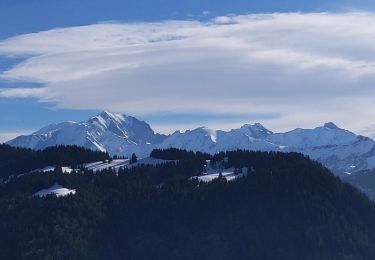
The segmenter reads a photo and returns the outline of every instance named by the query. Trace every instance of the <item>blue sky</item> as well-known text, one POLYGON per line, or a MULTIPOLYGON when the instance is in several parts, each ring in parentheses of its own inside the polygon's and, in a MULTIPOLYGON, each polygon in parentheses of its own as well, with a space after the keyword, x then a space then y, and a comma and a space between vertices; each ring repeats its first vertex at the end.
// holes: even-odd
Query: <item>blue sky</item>
POLYGON ((0 0, 0 21, 1 27, 0 38, 4 38, 20 34, 45 30, 57 27, 64 27, 90 24, 103 21, 115 20, 126 21, 155 21, 169 19, 184 19, 192 15, 198 15, 205 11, 211 11, 210 16, 217 16, 232 13, 236 14, 274 12, 293 12, 300 11, 305 12, 328 11, 339 11, 350 8, 370 10, 374 8, 373 1, 367 0, 358 1, 348 0, 316 0, 312 1, 290 0, 279 1, 275 0, 265 0, 261 1, 251 0, 238 0, 234 1, 220 0, 136 0, 67 0, 63 1, 57 0, 0 0))
MULTIPOLYGON (((263 93, 261 88, 256 88, 255 84, 271 86, 271 79, 265 83, 262 79, 267 78, 267 74, 281 70, 273 63, 264 70, 252 70, 253 75, 249 82, 254 82, 254 89, 244 90, 245 84, 232 90, 235 94, 232 99, 229 89, 215 89, 216 80, 211 82, 207 75, 198 78, 202 81, 206 81, 206 88, 202 92, 206 99, 190 97, 186 91, 191 87, 186 84, 169 98, 183 100, 190 98, 186 105, 171 104, 170 109, 163 107, 164 102, 160 97, 157 101, 146 99, 128 100, 132 105, 123 105, 119 100, 103 94, 100 98, 109 100, 95 107, 95 96, 83 100, 81 106, 65 93, 61 95, 61 83, 57 80, 61 75, 50 77, 43 75, 36 79, 30 79, 30 75, 21 70, 12 70, 24 61, 35 62, 29 57, 50 55, 50 51, 18 49, 10 52, 7 48, 2 54, 0 44, 0 73, 10 71, 9 76, 0 78, 0 89, 47 88, 48 96, 5 94, 0 97, 0 142, 19 133, 24 133, 36 130, 47 124, 67 120, 82 120, 97 113, 104 108, 132 114, 148 121, 160 131, 167 132, 180 128, 194 127, 203 124, 215 127, 231 127, 237 124, 250 123, 256 121, 265 122, 276 130, 283 130, 299 126, 312 126, 325 120, 336 121, 344 126, 363 133, 371 132, 372 122, 364 119, 359 124, 349 124, 349 120, 335 113, 325 117, 320 117, 325 111, 316 111, 316 117, 312 120, 300 120, 304 115, 283 120, 283 115, 299 108, 275 107, 271 109, 259 109, 266 106, 264 102, 276 103, 270 100, 279 97, 284 94, 273 87, 267 88, 269 95, 263 93), (214 105, 206 105, 209 100, 217 100, 223 105, 210 109, 214 105), (261 104, 246 98, 249 93, 256 93, 257 99, 261 104), (248 101, 255 108, 244 109, 248 101), (208 96, 216 92, 222 93, 218 96, 208 96), (52 97, 51 90, 58 91, 58 96, 54 91, 52 97), (143 109, 151 105, 154 109, 143 109), (283 124, 278 121, 289 122, 283 124), (279 117, 279 121, 274 120, 279 117)), ((82 33, 99 33, 95 24, 100 23, 109 24, 108 30, 118 30, 112 25, 123 24, 141 23, 145 33, 150 33, 147 28, 154 26, 151 22, 159 22, 167 20, 183 20, 185 25, 172 25, 172 29, 189 26, 198 31, 195 25, 189 25, 188 21, 202 22, 201 26, 220 17, 228 18, 246 14, 299 12, 306 13, 339 13, 363 11, 372 12, 375 6, 371 1, 340 1, 332 0, 302 1, 298 0, 280 1, 273 0, 259 1, 193 0, 186 1, 164 0, 79 0, 0 0, 0 40, 5 48, 19 41, 9 43, 8 38, 31 33, 37 33, 57 28, 73 28, 84 25, 95 25, 82 33)), ((303 71, 291 82, 283 82, 289 72, 275 76, 274 83, 280 85, 299 84, 300 77, 312 77, 303 71)), ((289 96, 288 102, 310 94, 315 95, 314 87, 302 90, 286 90, 289 96)), ((189 77, 181 77, 164 83, 163 79, 164 71, 154 75, 152 85, 174 84, 182 79, 189 81, 189 77)), ((115 93, 121 84, 127 84, 126 79, 118 76, 117 71, 113 70, 118 79, 111 82, 109 90, 115 93)), ((228 77, 222 76, 220 82, 228 82, 227 86, 237 84, 233 77, 237 75, 240 81, 243 76, 231 71, 228 77)), ((344 51, 357 59, 362 57, 358 50, 354 55, 355 43, 350 47, 342 47, 344 51)), ((337 89, 318 90, 336 102, 337 89)), ((372 80, 367 75, 360 80, 364 86, 372 86, 372 80)), ((345 91, 354 87, 339 80, 339 76, 336 81, 345 91)), ((336 106, 340 107, 357 103, 359 99, 350 99, 336 106)), ((71 83, 84 86, 90 82, 73 78, 71 83)), ((373 90, 364 87, 356 91, 364 96, 373 90)), ((241 65, 234 62, 225 67, 226 71, 241 65)), ((57 61, 41 59, 49 67, 57 61)), ((134 82, 143 86, 151 82, 141 82, 135 77, 134 82)), ((169 24, 163 24, 162 32, 170 29, 169 24)), ((193 70, 190 75, 192 83, 196 84, 193 70)), ((347 95, 337 97, 342 100, 350 96, 349 91, 347 95)), ((146 58, 142 56, 135 59, 133 63, 146 58)), ((329 75, 319 73, 330 81, 329 75)), ((85 99, 83 92, 76 92, 85 99)), ((221 24, 223 20, 218 19, 216 24, 221 24)), ((158 67, 146 72, 153 73, 158 67)), ((330 64, 337 61, 322 61, 330 64)), ((247 22, 254 23, 254 17, 247 22)), ((169 76, 180 75, 174 72, 169 76)), ((331 19, 326 18, 328 26, 331 19)), ((204 61, 213 59, 212 55, 204 61)), ((25 42, 31 46, 34 42, 25 42)), ((162 87, 159 92, 167 90, 162 87)), ((210 62, 205 66, 213 66, 210 62)), ((172 72, 174 68, 167 67, 172 72)), ((343 57, 342 53, 336 57, 343 57)))

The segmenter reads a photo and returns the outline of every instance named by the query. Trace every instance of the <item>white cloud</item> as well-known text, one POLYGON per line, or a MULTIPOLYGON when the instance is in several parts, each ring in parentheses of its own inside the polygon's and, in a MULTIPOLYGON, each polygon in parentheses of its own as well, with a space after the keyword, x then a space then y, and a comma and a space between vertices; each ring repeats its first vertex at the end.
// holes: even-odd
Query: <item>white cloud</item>
POLYGON ((47 89, 48 88, 2 88, 4 89, 0 89, 0 98, 43 98, 46 93, 47 89))
POLYGON ((227 16, 219 16, 215 18, 214 17, 214 22, 217 24, 226 24, 235 23, 235 17, 227 16))
POLYGON ((265 119, 265 124, 274 130, 286 130, 296 126, 310 127, 328 121, 334 121, 346 128, 360 131, 370 126, 375 115, 373 101, 375 97, 375 27, 369 25, 375 24, 375 13, 352 12, 339 14, 327 13, 282 13, 218 17, 207 23, 195 21, 168 21, 156 23, 111 23, 59 29, 14 37, 0 42, 0 55, 17 56, 29 55, 25 61, 0 74, 3 79, 28 81, 44 83, 45 87, 39 90, 31 89, 12 90, 8 89, 0 91, 0 97, 36 97, 42 100, 55 100, 59 107, 79 109, 106 109, 140 115, 162 111, 220 113, 224 114, 265 113, 280 113, 280 118, 265 119))
POLYGON ((21 135, 27 135, 33 132, 33 131, 29 130, 31 131, 24 131, 8 132, 0 132, 0 143, 4 143, 17 137, 21 135))

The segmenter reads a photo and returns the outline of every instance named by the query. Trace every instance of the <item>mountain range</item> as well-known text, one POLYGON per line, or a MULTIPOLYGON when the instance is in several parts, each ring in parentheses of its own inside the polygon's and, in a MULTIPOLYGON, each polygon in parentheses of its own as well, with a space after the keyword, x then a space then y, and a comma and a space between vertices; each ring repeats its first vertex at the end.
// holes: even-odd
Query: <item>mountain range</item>
POLYGON ((240 149, 262 151, 300 152, 320 162, 336 174, 342 176, 375 169, 375 141, 371 139, 340 128, 331 122, 312 129, 303 129, 299 128, 285 133, 275 133, 267 129, 259 123, 244 125, 237 129, 233 129, 229 131, 215 130, 203 127, 185 131, 177 131, 170 135, 156 134, 149 124, 134 117, 112 112, 105 111, 83 122, 76 122, 70 121, 57 124, 52 124, 41 129, 30 135, 20 136, 8 142, 11 146, 35 149, 43 149, 50 146, 61 145, 76 145, 95 150, 106 151, 112 155, 130 156, 133 152, 142 157, 147 157, 154 148, 175 148, 206 152, 212 154, 219 152, 240 149))

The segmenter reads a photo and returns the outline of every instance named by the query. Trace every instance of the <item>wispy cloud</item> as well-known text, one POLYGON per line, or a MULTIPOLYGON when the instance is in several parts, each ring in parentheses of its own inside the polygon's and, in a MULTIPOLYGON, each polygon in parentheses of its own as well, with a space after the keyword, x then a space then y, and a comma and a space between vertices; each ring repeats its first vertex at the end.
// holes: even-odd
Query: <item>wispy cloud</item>
POLYGON ((47 89, 48 88, 4 88, 0 89, 0 98, 34 98, 41 99, 45 96, 47 89))
POLYGON ((0 97, 36 97, 42 100, 55 100, 59 107, 79 109, 107 109, 141 115, 163 111, 190 113, 199 112, 229 114, 257 113, 262 114, 279 113, 279 117, 265 119, 267 125, 274 129, 284 130, 296 126, 309 126, 332 120, 353 130, 365 128, 375 116, 373 101, 375 97, 375 28, 370 24, 375 24, 375 13, 350 12, 346 13, 283 13, 217 17, 209 22, 189 21, 168 21, 156 23, 111 23, 59 29, 14 37, 0 42, 0 55, 13 56, 29 55, 27 59, 1 74, 3 79, 44 83, 45 87, 39 90, 29 89, 0 91, 0 97))

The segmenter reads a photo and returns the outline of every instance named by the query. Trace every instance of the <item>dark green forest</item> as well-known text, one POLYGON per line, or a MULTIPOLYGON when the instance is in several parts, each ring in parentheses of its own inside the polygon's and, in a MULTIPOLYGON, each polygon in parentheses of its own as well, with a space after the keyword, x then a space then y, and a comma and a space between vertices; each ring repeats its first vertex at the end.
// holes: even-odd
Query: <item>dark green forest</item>
POLYGON ((110 158, 108 154, 96 151, 92 151, 78 146, 61 146, 49 147, 43 150, 37 150, 37 151, 25 148, 18 148, 12 147, 6 144, 0 144, 0 179, 5 179, 12 175, 16 176, 17 175, 26 173, 33 170, 47 166, 72 166, 74 167, 81 164, 91 162, 105 160, 110 158))
POLYGON ((140 166, 115 172, 108 170, 96 173, 87 170, 64 175, 58 168, 52 173, 34 173, 0 185, 0 259, 240 259, 375 259, 375 204, 350 185, 341 181, 320 164, 300 154, 234 151, 213 155, 169 149, 153 151, 153 157, 179 161, 156 166, 140 166), (226 167, 246 167, 253 169, 248 175, 229 182, 221 177, 207 184, 190 177, 201 173, 206 159, 221 163, 226 167), (31 196, 36 192, 57 182, 68 188, 76 189, 77 194, 58 198, 51 195, 43 198, 31 196))

